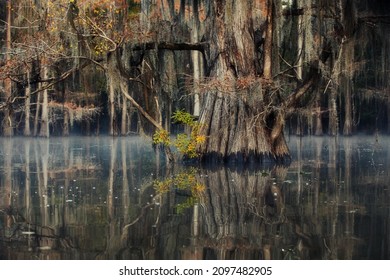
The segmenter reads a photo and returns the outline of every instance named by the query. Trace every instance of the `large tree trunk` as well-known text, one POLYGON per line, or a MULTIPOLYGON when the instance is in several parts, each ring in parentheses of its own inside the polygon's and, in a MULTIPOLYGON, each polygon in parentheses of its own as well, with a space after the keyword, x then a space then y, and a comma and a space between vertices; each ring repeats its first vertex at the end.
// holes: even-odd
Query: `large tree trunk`
MULTIPOLYGON (((259 79, 251 80, 256 76, 255 63, 256 58, 254 38, 253 34, 257 25, 254 18, 262 18, 261 11, 259 15, 255 14, 257 4, 252 1, 213 1, 212 8, 214 15, 212 15, 213 21, 210 25, 210 53, 217 55, 215 62, 211 67, 209 79, 218 85, 206 93, 200 117, 202 128, 201 133, 208 136, 206 142, 199 147, 199 152, 204 159, 223 160, 229 159, 244 161, 253 160, 284 159, 289 153, 283 134, 283 127, 284 121, 283 112, 269 114, 265 112, 264 101, 267 97, 267 90, 262 89, 262 85, 259 79)), ((264 78, 271 79, 271 65, 267 66, 265 62, 264 69, 264 78)), ((267 20, 268 27, 272 26, 271 10, 269 10, 267 20)), ((268 31, 266 36, 272 36, 268 31)))

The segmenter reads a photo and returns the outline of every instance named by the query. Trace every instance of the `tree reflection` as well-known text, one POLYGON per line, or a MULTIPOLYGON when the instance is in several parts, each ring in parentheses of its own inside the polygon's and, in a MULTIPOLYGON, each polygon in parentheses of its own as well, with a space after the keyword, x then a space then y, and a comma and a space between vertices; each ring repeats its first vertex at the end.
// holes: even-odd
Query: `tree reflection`
POLYGON ((181 166, 166 169, 151 148, 138 140, 105 138, 70 138, 63 141, 52 139, 2 139, 0 155, 1 178, 0 257, 6 259, 368 259, 389 257, 389 200, 388 147, 357 142, 352 139, 322 138, 294 138, 290 144, 297 160, 286 166, 267 166, 247 168, 226 167, 205 169, 181 166))

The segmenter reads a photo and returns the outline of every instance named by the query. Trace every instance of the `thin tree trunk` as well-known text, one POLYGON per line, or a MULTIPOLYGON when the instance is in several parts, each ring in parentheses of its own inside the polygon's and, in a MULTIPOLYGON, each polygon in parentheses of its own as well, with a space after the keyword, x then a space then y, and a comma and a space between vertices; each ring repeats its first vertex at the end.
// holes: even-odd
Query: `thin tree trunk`
POLYGON ((338 127, 339 129, 338 120, 337 108, 336 99, 336 85, 332 85, 330 91, 328 102, 329 117, 328 130, 328 134, 331 136, 336 136, 338 133, 338 127))
MULTIPOLYGON (((11 58, 10 52, 11 54, 11 11, 12 9, 10 0, 7 0, 6 5, 6 66, 9 70, 10 66, 11 58)), ((13 104, 9 103, 5 110, 4 114, 5 116, 3 122, 3 136, 13 136, 14 132, 13 131, 13 118, 12 105, 13 104)), ((10 78, 6 77, 4 81, 4 86, 5 96, 6 102, 11 102, 12 90, 12 83, 10 78)))
POLYGON ((314 134, 317 136, 322 136, 323 134, 322 118, 321 107, 321 98, 320 94, 321 94, 318 90, 316 94, 315 111, 315 130, 314 134))
POLYGON ((356 23, 357 24, 355 16, 355 6, 354 1, 350 0, 346 0, 344 4, 345 5, 343 10, 342 17, 344 27, 345 37, 346 37, 344 54, 341 58, 343 63, 342 66, 341 81, 342 91, 344 92, 345 102, 345 117, 343 131, 343 135, 352 135, 353 122, 352 101, 352 93, 353 85, 352 80, 354 76, 355 70, 354 64, 355 46, 355 40, 354 36, 356 23))
POLYGON ((31 71, 27 70, 27 83, 25 91, 25 120, 24 133, 23 131, 24 136, 31 136, 30 121, 30 107, 31 99, 30 95, 31 91, 30 78, 30 72, 31 71))
POLYGON ((36 102, 36 109, 34 121, 34 130, 33 135, 36 136, 38 135, 39 123, 40 108, 41 96, 41 92, 39 92, 37 93, 36 102))
POLYGON ((64 115, 63 126, 62 135, 65 136, 69 136, 70 131, 69 130, 69 125, 70 127, 69 122, 70 119, 69 114, 69 110, 66 108, 64 108, 64 115))
POLYGON ((109 87, 109 135, 113 136, 117 134, 116 126, 115 117, 116 119, 115 100, 115 89, 114 82, 112 78, 110 78, 108 79, 109 87))
MULTIPOLYGON (((41 117, 41 123, 39 136, 44 137, 49 137, 49 118, 48 97, 48 89, 46 88, 43 91, 43 99, 41 117)), ((42 67, 43 67, 43 72, 42 77, 43 75, 43 80, 47 80, 48 78, 48 66, 46 65, 44 60, 42 67)), ((46 83, 47 82, 43 82, 43 87, 46 87, 46 83)))
POLYGON ((352 135, 352 103, 351 86, 351 82, 348 77, 344 77, 343 81, 344 85, 343 87, 345 90, 344 95, 345 93, 345 117, 343 131, 343 135, 348 136, 352 135))
POLYGON ((127 106, 127 99, 123 97, 122 98, 122 104, 121 121, 121 135, 127 135, 128 131, 127 130, 128 126, 127 125, 127 115, 128 111, 127 106))
POLYGON ((265 39, 264 46, 264 67, 263 74, 264 78, 269 80, 272 79, 272 53, 273 31, 273 0, 268 0, 267 13, 267 22, 265 39))
MULTIPOLYGON (((198 51, 192 51, 191 53, 193 68, 193 85, 194 97, 193 114, 195 117, 199 117, 200 111, 200 106, 199 85, 201 76, 202 62, 202 58, 199 53, 198 51)), ((199 20, 198 16, 194 16, 193 19, 193 26, 191 34, 191 43, 195 43, 199 42, 199 34, 198 36, 199 28, 199 20)), ((197 6, 195 6, 193 11, 197 11, 197 6)))
MULTIPOLYGON (((296 76, 298 80, 302 80, 303 76, 303 62, 304 52, 303 47, 304 39, 303 20, 303 16, 299 16, 298 19, 298 30, 297 34, 298 38, 297 43, 297 53, 298 57, 297 62, 296 76)), ((301 5, 299 5, 301 1, 296 1, 299 3, 297 9, 301 8, 301 5)))

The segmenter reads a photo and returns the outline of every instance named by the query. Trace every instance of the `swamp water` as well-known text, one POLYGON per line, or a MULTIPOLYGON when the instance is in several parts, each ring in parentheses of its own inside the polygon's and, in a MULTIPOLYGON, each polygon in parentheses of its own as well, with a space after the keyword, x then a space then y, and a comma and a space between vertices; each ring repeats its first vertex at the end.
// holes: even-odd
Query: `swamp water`
POLYGON ((246 169, 221 167, 206 169, 178 166, 168 169, 158 154, 152 148, 149 140, 136 137, 120 138, 101 137, 97 138, 72 137, 44 139, 0 138, 0 259, 299 259, 390 259, 390 137, 361 137, 343 138, 292 137, 287 139, 292 155, 292 162, 288 167, 272 166, 246 169))

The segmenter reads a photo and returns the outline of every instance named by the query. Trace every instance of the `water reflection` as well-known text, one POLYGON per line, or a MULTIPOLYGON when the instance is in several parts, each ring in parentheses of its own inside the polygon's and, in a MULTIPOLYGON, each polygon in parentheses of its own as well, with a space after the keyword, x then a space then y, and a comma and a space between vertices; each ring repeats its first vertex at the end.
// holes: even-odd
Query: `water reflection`
POLYGON ((289 143, 294 160, 288 168, 278 166, 246 169, 230 168, 197 169, 180 166, 166 167, 158 152, 153 151, 148 141, 140 138, 76 138, 59 139, 0 139, 0 259, 388 259, 390 254, 389 167, 389 138, 357 138, 290 138, 289 143))

